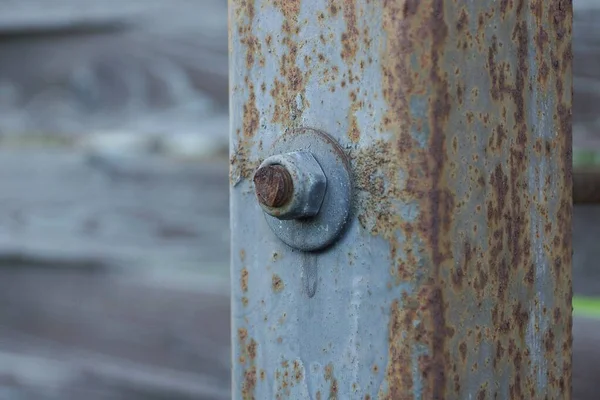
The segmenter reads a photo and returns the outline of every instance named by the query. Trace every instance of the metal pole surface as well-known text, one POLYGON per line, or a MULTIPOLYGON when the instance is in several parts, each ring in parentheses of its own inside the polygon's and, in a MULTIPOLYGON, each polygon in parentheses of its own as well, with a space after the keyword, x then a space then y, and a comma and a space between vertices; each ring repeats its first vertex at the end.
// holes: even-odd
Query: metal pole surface
MULTIPOLYGON (((233 398, 242 399, 565 399, 571 398, 571 217, 572 213, 571 74, 572 1, 478 0, 230 0, 230 52, 233 398), (271 220, 258 203, 252 178, 260 163, 290 143, 316 155, 328 146, 319 141, 295 141, 293 134, 308 126, 333 137, 349 160, 352 184, 352 206, 346 227, 333 244, 318 251, 297 250, 285 244, 300 237, 307 246, 315 236, 286 230, 290 220, 271 220)), ((334 190, 338 174, 329 174, 327 190, 334 190)), ((302 229, 310 225, 310 218, 293 222, 302 229)), ((287 197, 281 192, 270 203, 283 202, 287 197)), ((319 235, 332 227, 325 224, 319 235)))

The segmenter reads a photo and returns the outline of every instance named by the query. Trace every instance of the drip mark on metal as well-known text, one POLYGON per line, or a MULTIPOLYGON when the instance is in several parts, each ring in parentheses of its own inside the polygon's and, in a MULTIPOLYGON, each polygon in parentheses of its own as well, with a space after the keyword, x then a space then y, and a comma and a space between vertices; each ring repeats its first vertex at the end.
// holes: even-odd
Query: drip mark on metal
POLYGON ((318 276, 317 267, 317 256, 314 254, 306 253, 303 255, 302 268, 302 279, 304 291, 307 294, 308 298, 312 298, 316 293, 318 276))

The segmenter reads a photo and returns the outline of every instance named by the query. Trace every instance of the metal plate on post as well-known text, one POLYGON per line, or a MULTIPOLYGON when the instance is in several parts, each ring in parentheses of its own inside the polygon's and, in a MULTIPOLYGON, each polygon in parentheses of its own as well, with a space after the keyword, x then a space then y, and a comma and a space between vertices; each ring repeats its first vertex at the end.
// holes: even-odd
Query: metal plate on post
POLYGON ((300 128, 291 131, 276 142, 271 152, 273 155, 301 151, 309 151, 315 158, 323 170, 327 178, 327 188, 320 211, 315 217, 304 219, 292 219, 282 220, 265 213, 266 221, 277 237, 292 248, 304 251, 312 251, 321 250, 333 244, 342 233, 348 219, 351 207, 352 191, 351 178, 347 158, 343 150, 335 140, 325 133, 311 128, 300 128))

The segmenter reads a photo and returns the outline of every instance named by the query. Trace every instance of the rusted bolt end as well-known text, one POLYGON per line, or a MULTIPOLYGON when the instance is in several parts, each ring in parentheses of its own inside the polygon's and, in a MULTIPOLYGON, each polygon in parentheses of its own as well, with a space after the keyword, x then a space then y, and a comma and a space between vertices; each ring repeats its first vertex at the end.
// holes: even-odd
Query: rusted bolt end
POLYGON ((314 217, 319 213, 326 191, 327 179, 318 162, 310 152, 304 151, 296 151, 272 156, 265 159, 256 172, 253 179, 258 202, 265 213, 280 220, 288 220, 314 217))
POLYGON ((258 169, 255 174, 253 179, 255 187, 256 194, 260 202, 267 207, 277 208, 282 206, 289 202, 292 197, 294 187, 292 177, 285 167, 281 165, 267 165, 258 169))

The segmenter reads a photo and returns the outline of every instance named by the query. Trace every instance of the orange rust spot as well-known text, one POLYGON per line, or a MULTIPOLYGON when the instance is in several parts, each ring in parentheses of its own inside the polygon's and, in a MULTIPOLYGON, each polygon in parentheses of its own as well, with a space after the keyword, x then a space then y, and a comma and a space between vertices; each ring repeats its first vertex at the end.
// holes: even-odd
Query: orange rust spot
POLYGON ((257 375, 257 370, 255 364, 257 342, 251 338, 248 343, 248 332, 246 328, 238 328, 238 334, 240 353, 239 362, 245 365, 244 376, 242 383, 241 391, 242 399, 246 400, 255 399, 254 393, 256 385, 257 375))
POLYGON ((301 0, 274 0, 275 7, 278 7, 283 14, 285 18, 293 20, 297 23, 298 16, 300 11, 301 0))
POLYGON ((456 24, 456 30, 460 33, 466 28, 469 23, 469 18, 468 14, 464 8, 460 11, 460 15, 456 24))
POLYGON ((242 297, 241 302, 242 300, 242 304, 245 308, 247 306, 249 301, 247 297, 243 296, 245 297, 242 297))
POLYGON ((298 361, 294 360, 293 364, 294 376, 297 383, 298 381, 298 383, 302 380, 303 376, 303 371, 298 361))
POLYGON ((336 4, 336 0, 329 0, 329 4, 328 9, 331 16, 335 17, 337 14, 339 10, 339 6, 336 4))
POLYGON ((329 363, 325 368, 325 370, 324 377, 327 382, 330 382, 330 388, 329 399, 332 400, 337 400, 338 386, 337 380, 334 375, 333 364, 329 363))
POLYGON ((360 139, 360 132, 357 121, 356 116, 351 111, 349 118, 350 123, 349 124, 348 136, 350 140, 354 143, 357 143, 360 139))
POLYGON ((247 352, 250 358, 250 360, 254 360, 256 357, 256 352, 257 342, 253 339, 251 339, 249 345, 248 343, 247 352))
POLYGON ((272 279, 272 288, 273 292, 278 293, 279 293, 284 290, 285 285, 283 281, 277 274, 273 274, 272 279))
POLYGON ((346 23, 346 31, 341 34, 342 47, 341 58, 347 62, 355 60, 358 47, 360 33, 357 26, 356 6, 354 1, 343 1, 343 9, 344 19, 346 23))
POLYGON ((304 75, 296 64, 295 51, 287 55, 283 55, 280 64, 280 73, 284 80, 275 79, 273 88, 270 93, 275 101, 275 109, 273 114, 272 123, 278 123, 287 124, 301 116, 305 103, 303 96, 305 79, 304 75), (298 105, 297 98, 298 95, 302 96, 302 104, 298 105))
POLYGON ((486 398, 486 393, 485 389, 481 388, 479 392, 477 398, 477 400, 485 400, 486 398))
POLYGON ((248 138, 254 137, 258 130, 260 117, 258 109, 256 105, 256 97, 254 91, 254 85, 250 83, 248 86, 249 93, 250 92, 248 101, 243 105, 243 128, 244 136, 248 138))
POLYGON ((525 276, 525 281, 528 286, 528 287, 533 288, 533 287, 535 283, 535 268, 533 263, 531 263, 525 276))
POLYGON ((501 0, 500 3, 500 10, 503 16, 505 16, 509 5, 509 3, 512 8, 512 1, 514 0, 501 0))
MULTIPOLYGON (((399 301, 395 300, 391 306, 389 327, 388 362, 386 370, 386 380, 389 387, 388 392, 383 394, 383 399, 407 399, 412 398, 412 390, 413 386, 412 373, 412 350, 411 343, 417 338, 419 334, 413 326, 413 322, 416 317, 416 310, 406 305, 402 308, 399 301)), ((403 300, 408 303, 409 299, 406 295, 403 300)))
POLYGON ((238 337, 240 341, 240 342, 244 342, 246 339, 248 334, 246 329, 245 328, 242 328, 238 329, 238 337))
POLYGON ((518 327, 521 337, 524 338, 525 336, 525 330, 527 325, 529 321, 529 313, 523 306, 520 302, 513 306, 513 323, 518 327))
POLYGON ((245 370, 244 375, 244 380, 242 383, 242 400, 254 400, 255 398, 254 393, 256 385, 256 366, 252 366, 245 370))
MULTIPOLYGON (((258 161, 250 159, 250 150, 243 139, 241 140, 230 159, 230 174, 229 178, 231 186, 234 186, 243 179, 250 179, 258 166, 258 161)), ((241 130, 238 130, 237 138, 239 138, 241 130)))
POLYGON ((248 291, 248 283, 249 273, 247 269, 248 268, 243 267, 241 271, 241 288, 244 293, 248 291))
POLYGON ((246 36, 240 40, 242 44, 246 47, 246 68, 250 69, 253 67, 255 60, 256 55, 260 59, 264 59, 260 42, 258 40, 254 35, 252 35, 251 31, 247 31, 246 36))
POLYGON ((458 103, 462 105, 464 100, 464 93, 465 89, 463 84, 462 86, 459 82, 459 84, 457 84, 456 95, 457 101, 458 99, 458 103))
POLYGON ((474 113, 470 111, 466 113, 466 119, 469 124, 472 124, 474 120, 474 113))

